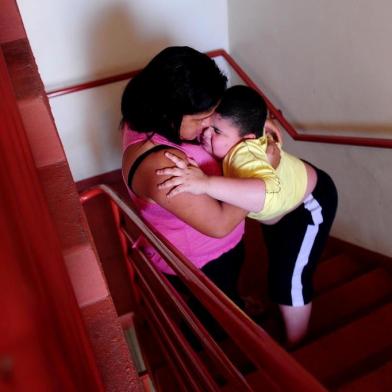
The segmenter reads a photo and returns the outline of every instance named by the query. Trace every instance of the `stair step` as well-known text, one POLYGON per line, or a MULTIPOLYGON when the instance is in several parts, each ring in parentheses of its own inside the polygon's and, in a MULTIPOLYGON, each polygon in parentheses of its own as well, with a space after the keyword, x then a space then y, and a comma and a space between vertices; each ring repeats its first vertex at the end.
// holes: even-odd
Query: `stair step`
POLYGON ((335 288, 315 298, 313 304, 312 315, 309 328, 309 336, 313 337, 342 325, 355 317, 361 316, 369 312, 369 310, 378 306, 388 301, 392 295, 392 279, 388 271, 382 268, 378 268, 358 277, 343 285, 335 288))
MULTIPOLYGON (((255 392, 259 391, 266 392, 279 392, 282 390, 271 378, 264 370, 260 369, 261 370, 254 371, 246 375, 246 379, 249 385, 255 392)), ((222 392, 239 392, 238 387, 234 387, 229 384, 221 389, 222 392)))
POLYGON ((314 278, 314 286, 316 294, 319 294, 326 291, 368 271, 372 268, 371 263, 363 261, 359 261, 349 255, 342 253, 320 263, 316 271, 314 278))
POLYGON ((331 237, 329 237, 326 244, 321 256, 320 260, 323 261, 336 256, 343 252, 341 245, 335 238, 331 237))
POLYGON ((327 385, 339 385, 339 381, 348 373, 354 373, 356 368, 363 366, 368 361, 372 361, 381 352, 389 351, 390 355, 392 350, 392 304, 390 303, 376 310, 370 314, 359 319, 344 327, 339 329, 296 351, 293 355, 307 370, 323 383, 327 385))
POLYGON ((368 392, 372 391, 379 392, 388 392, 392 391, 392 361, 390 361, 377 369, 343 386, 336 391, 339 392, 368 392))
POLYGON ((183 389, 178 383, 170 367, 171 366, 166 365, 153 370, 152 374, 154 381, 155 388, 154 391, 161 392, 165 392, 182 391, 183 389))
POLYGON ((129 313, 119 317, 119 320, 122 326, 123 332, 130 352, 135 363, 136 368, 139 374, 140 374, 146 371, 146 368, 141 350, 140 343, 136 333, 134 321, 134 313, 129 313))
POLYGON ((255 367, 244 352, 229 338, 219 343, 220 347, 228 358, 233 363, 236 368, 240 370, 243 374, 251 372, 255 370, 255 367))
POLYGON ((136 332, 135 323, 135 314, 131 312, 132 313, 123 314, 118 318, 122 327, 123 331, 129 350, 134 361, 135 365, 137 371, 145 392, 155 392, 155 389, 149 373, 145 364, 140 345, 139 339, 136 332))
POLYGON ((152 382, 150 375, 147 373, 146 373, 141 376, 140 377, 141 382, 143 387, 143 392, 156 392, 156 390, 152 382))

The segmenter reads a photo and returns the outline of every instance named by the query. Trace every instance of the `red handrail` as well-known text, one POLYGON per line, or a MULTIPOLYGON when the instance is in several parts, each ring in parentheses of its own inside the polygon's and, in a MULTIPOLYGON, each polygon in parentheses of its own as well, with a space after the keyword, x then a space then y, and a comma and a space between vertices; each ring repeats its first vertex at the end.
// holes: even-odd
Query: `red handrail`
MULTIPOLYGON (((140 312, 144 314, 147 307, 150 311, 146 318, 154 321, 150 327, 159 339, 165 336, 165 343, 169 345, 167 349, 162 342, 162 350, 166 355, 169 365, 173 365, 173 355, 177 365, 172 369, 181 383, 181 373, 189 377, 203 367, 201 363, 196 368, 194 364, 199 362, 198 358, 192 355, 190 347, 186 348, 187 343, 170 320, 165 325, 166 316, 161 309, 160 302, 175 300, 177 308, 187 322, 196 333, 200 340, 206 342, 206 351, 217 366, 227 376, 227 380, 244 392, 251 391, 250 387, 242 375, 234 366, 204 328, 179 295, 168 287, 167 283, 146 258, 142 253, 138 252, 138 245, 141 235, 136 235, 136 241, 124 228, 125 222, 121 210, 113 199, 109 197, 115 222, 121 241, 124 259, 128 261, 126 265, 129 272, 131 282, 135 282, 135 276, 138 275, 138 286, 132 284, 131 286, 136 298, 140 301, 143 296, 143 307, 140 312), (180 341, 180 347, 185 352, 187 357, 192 357, 192 362, 185 368, 186 364, 178 354, 170 336, 161 331, 170 329, 175 338, 180 341), (153 276, 156 281, 153 288, 149 287, 144 276, 153 276), (128 243, 132 244, 130 257, 128 243), (162 314, 157 320, 156 313, 162 314), (179 373, 177 367, 183 369, 179 373)), ((84 192, 80 197, 82 204, 103 193, 99 187, 84 192)), ((205 368, 204 373, 196 375, 195 379, 200 380, 205 375, 208 390, 217 390, 208 378, 209 373, 205 368)), ((188 392, 189 386, 182 389, 188 392)))
MULTIPOLYGON (((83 203, 99 194, 104 193, 118 209, 130 219, 132 223, 139 231, 141 236, 159 252, 167 263, 176 273, 197 299, 201 302, 237 345, 242 349, 257 368, 265 371, 271 379, 284 391, 324 391, 323 387, 303 368, 289 355, 269 337, 267 333, 254 323, 239 309, 207 278, 171 245, 154 234, 130 207, 112 189, 105 185, 99 186, 82 194, 81 199, 83 203)), ((171 297, 184 318, 194 324, 192 328, 196 335, 202 338, 202 343, 207 352, 213 352, 217 349, 216 343, 207 337, 207 333, 199 321, 187 313, 186 304, 182 303, 175 291, 167 283, 165 278, 147 258, 141 251, 131 257, 133 266, 141 278, 141 287, 146 286, 145 293, 149 299, 150 307, 161 314, 160 303, 163 295, 171 297), (154 277, 154 289, 159 290, 156 294, 147 287, 145 276, 154 277)), ((229 372, 228 379, 240 383, 244 382, 229 365, 222 352, 214 352, 214 358, 229 372)), ((168 342, 173 346, 169 349, 174 350, 180 365, 182 360, 187 361, 181 357, 180 352, 187 358, 192 358, 192 350, 181 340, 177 345, 172 342, 168 342)), ((160 318, 163 327, 168 329, 167 335, 177 338, 178 334, 168 320, 160 318)), ((127 233, 127 238, 131 243, 133 250, 137 250, 137 240, 127 233)), ((210 385, 209 391, 215 389, 205 374, 204 385, 210 385)), ((203 372, 199 370, 193 375, 200 378, 203 372)), ((245 391, 249 389, 240 389, 245 391)))
MULTIPOLYGON (((151 298, 155 299, 155 302, 162 302, 163 298, 169 298, 173 301, 184 319, 201 341, 204 341, 204 346, 209 355, 220 368, 230 381, 238 385, 244 392, 251 391, 246 381, 236 368, 232 364, 221 349, 207 332, 204 327, 192 312, 179 294, 171 289, 160 273, 152 265, 145 256, 139 255, 142 259, 141 263, 133 257, 133 264, 144 286, 148 287, 142 276, 146 274, 154 277, 159 284, 159 293, 146 290, 151 298)), ((180 338, 181 348, 186 351, 187 356, 192 356, 189 344, 180 338)), ((173 332, 178 338, 178 330, 173 332)), ((158 327, 158 331, 162 331, 162 328, 158 327)), ((153 324, 159 326, 159 322, 153 324)), ((175 328, 171 327, 172 331, 175 328)))
MULTIPOLYGON (((206 53, 211 57, 223 57, 247 85, 257 90, 265 99, 272 117, 277 120, 290 136, 295 140, 313 142, 338 144, 364 146, 383 148, 392 148, 392 139, 378 138, 372 138, 345 136, 334 136, 310 134, 301 134, 288 122, 280 110, 275 107, 265 94, 251 79, 247 74, 226 51, 222 49, 217 49, 206 53)), ((52 90, 47 93, 48 98, 53 98, 59 96, 92 88, 129 79, 135 76, 141 70, 136 70, 103 78, 62 88, 52 90)))

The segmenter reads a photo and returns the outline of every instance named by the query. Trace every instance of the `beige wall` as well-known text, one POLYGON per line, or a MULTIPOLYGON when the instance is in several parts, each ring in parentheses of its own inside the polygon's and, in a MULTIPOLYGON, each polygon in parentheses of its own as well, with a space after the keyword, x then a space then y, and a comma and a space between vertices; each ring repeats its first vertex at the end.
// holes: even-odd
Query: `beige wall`
MULTIPOLYGON (((372 136, 377 132, 392 138, 392 77, 392 52, 390 48, 392 3, 387 0, 372 2, 361 0, 332 1, 322 0, 314 1, 228 0, 230 53, 283 112, 289 120, 305 130, 340 133, 344 132, 372 136)), ((335 236, 375 251, 392 256, 392 170, 392 151, 385 149, 298 142, 294 142, 286 133, 285 144, 287 149, 323 168, 332 175, 339 189, 340 201, 337 218, 332 231, 335 236)))
MULTIPOLYGON (((160 50, 169 45, 189 45, 201 51, 207 51, 221 48, 228 49, 227 12, 227 0, 221 0, 172 0, 168 1, 158 0, 17 0, 30 43, 43 81, 48 90, 140 68, 160 50)), ((51 105, 57 127, 75 180, 80 180, 119 168, 121 164, 120 136, 118 129, 120 118, 120 98, 125 83, 117 83, 95 89, 51 99, 51 105)))
MULTIPOLYGON (((228 49, 233 56, 292 122, 305 130, 340 133, 347 132, 391 134, 392 114, 390 107, 392 100, 392 52, 390 48, 392 3, 388 0, 369 2, 365 0, 327 1, 221 0, 212 2, 196 0, 163 2, 159 0, 83 0, 40 0, 38 4, 29 0, 17 0, 42 78, 48 89, 142 66, 152 54, 166 45, 187 44, 204 51, 221 47, 228 49), (227 24, 227 6, 230 14, 227 24)), ((286 148, 324 168, 333 175, 340 191, 340 205, 333 233, 338 237, 392 256, 391 228, 392 224, 392 209, 389 205, 392 193, 392 151, 381 149, 294 142, 286 135, 286 148)), ((123 83, 51 100, 55 119, 75 181, 118 168, 120 164, 119 137, 115 130, 119 119, 119 101, 123 83)))

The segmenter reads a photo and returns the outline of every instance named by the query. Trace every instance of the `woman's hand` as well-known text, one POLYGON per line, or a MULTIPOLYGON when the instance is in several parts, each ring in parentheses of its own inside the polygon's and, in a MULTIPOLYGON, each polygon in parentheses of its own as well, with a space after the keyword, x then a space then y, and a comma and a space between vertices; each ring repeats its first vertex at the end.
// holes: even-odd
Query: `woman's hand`
POLYGON ((173 162, 177 166, 156 170, 156 175, 170 175, 172 177, 157 185, 159 189, 170 189, 166 197, 172 197, 183 192, 188 192, 197 195, 206 193, 208 181, 208 177, 204 174, 195 161, 189 158, 185 160, 176 156, 176 155, 169 152, 165 152, 165 156, 173 162))

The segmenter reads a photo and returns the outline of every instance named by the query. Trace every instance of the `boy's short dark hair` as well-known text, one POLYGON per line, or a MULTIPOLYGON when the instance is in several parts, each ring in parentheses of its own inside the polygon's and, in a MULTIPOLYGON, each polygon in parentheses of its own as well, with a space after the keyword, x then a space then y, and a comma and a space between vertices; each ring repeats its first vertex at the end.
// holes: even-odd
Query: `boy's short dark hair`
POLYGON ((263 97, 255 90, 250 87, 242 85, 236 85, 226 90, 223 95, 221 101, 215 111, 217 113, 222 117, 230 119, 238 128, 240 136, 244 136, 247 134, 254 133, 257 137, 261 137, 263 134, 263 130, 268 111, 266 103, 263 97))
POLYGON ((189 47, 183 47, 169 47, 158 53, 142 71, 129 82, 124 91, 121 104, 122 118, 122 124, 126 124, 132 129, 139 132, 150 132, 157 133, 176 143, 181 143, 179 132, 183 115, 201 113, 212 109, 219 101, 226 87, 227 79, 212 59, 205 54, 189 47))

